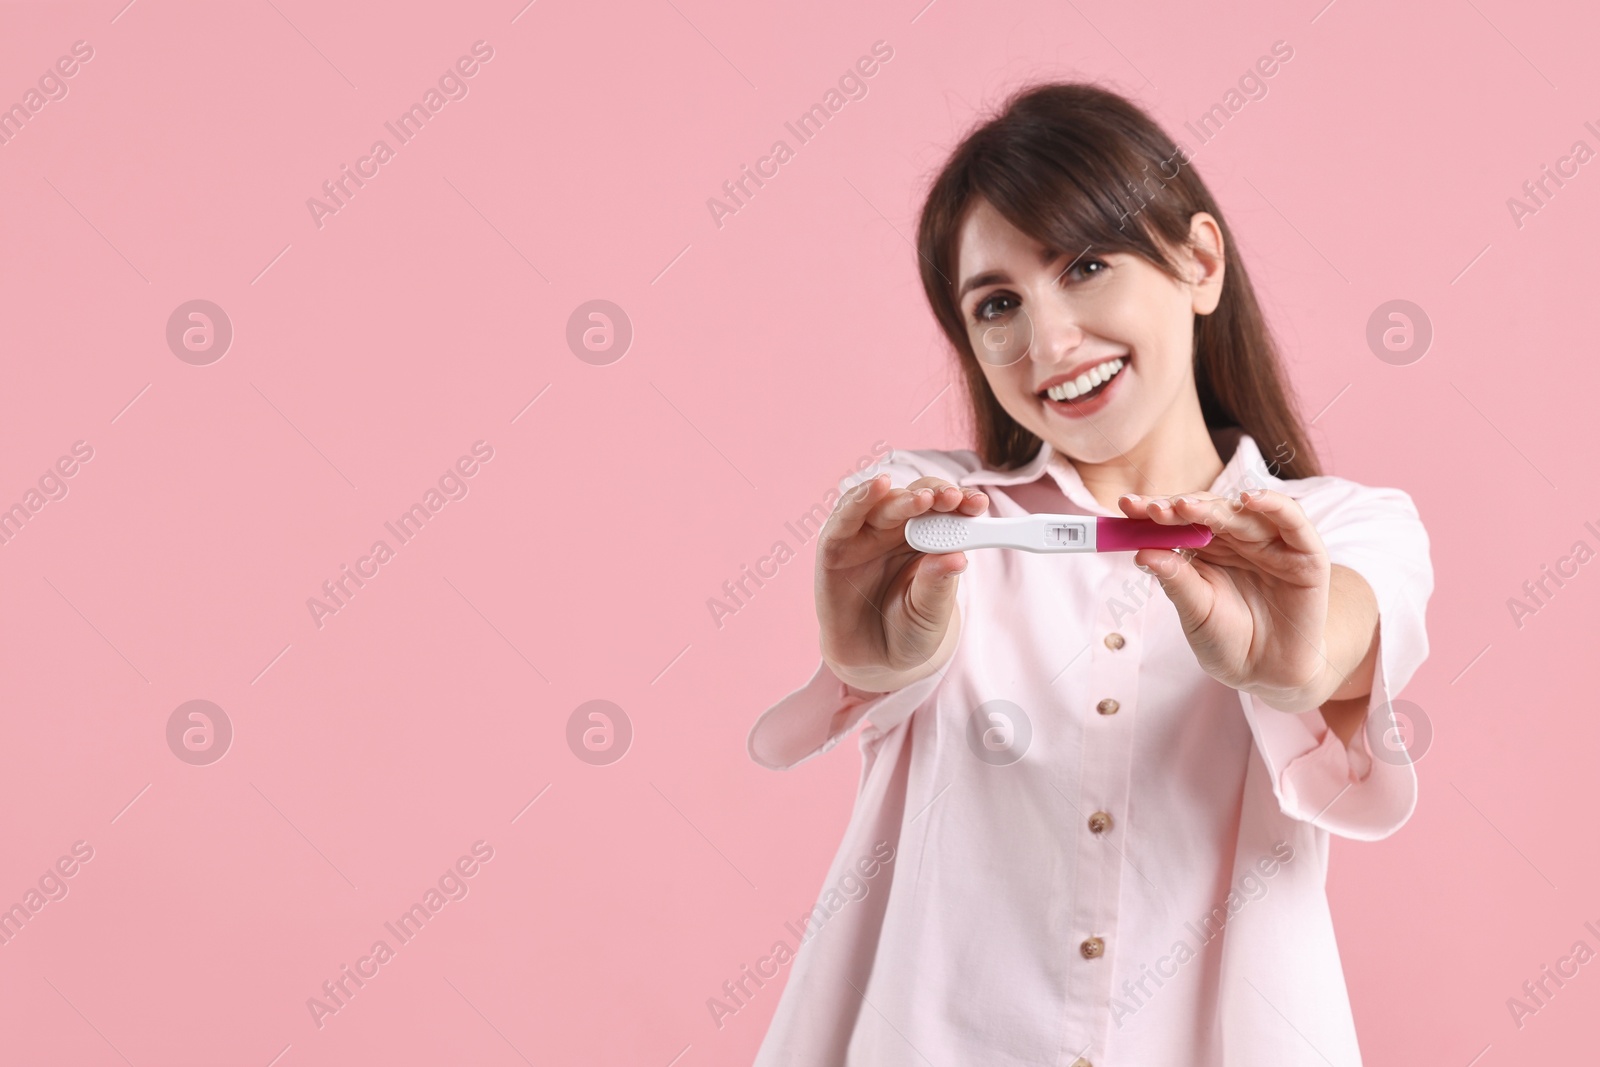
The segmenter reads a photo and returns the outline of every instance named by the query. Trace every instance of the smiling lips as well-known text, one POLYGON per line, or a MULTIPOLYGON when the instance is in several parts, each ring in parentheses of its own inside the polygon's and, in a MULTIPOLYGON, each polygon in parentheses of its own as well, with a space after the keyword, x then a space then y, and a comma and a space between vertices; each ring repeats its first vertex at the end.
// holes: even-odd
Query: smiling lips
POLYGON ((1109 384, 1125 367, 1128 361, 1124 356, 1117 356, 1093 365, 1073 378, 1062 377, 1040 391, 1040 396, 1048 397, 1054 410, 1071 415, 1084 415, 1103 406, 1097 402, 1109 392, 1109 384))

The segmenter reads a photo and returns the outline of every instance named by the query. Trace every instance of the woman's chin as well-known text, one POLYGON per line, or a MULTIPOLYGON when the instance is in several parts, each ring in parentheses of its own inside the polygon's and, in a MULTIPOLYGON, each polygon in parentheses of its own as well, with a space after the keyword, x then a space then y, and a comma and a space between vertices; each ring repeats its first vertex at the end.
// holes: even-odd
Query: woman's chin
POLYGON ((1138 444, 1137 436, 1128 432, 1129 422, 1121 419, 1111 420, 1102 416, 1089 420, 1045 417, 1044 426, 1034 429, 1035 434, 1051 444, 1054 451, 1077 463, 1101 464, 1125 458, 1138 444))

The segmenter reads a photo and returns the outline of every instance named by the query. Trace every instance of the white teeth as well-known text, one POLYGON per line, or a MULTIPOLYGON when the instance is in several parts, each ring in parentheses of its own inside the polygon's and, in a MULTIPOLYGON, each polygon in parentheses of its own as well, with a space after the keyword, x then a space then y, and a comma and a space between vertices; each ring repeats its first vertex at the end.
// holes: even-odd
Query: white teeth
POLYGON ((1047 394, 1051 399, 1059 401, 1074 399, 1111 379, 1125 366, 1125 362, 1120 356, 1094 367, 1073 380, 1061 383, 1047 390, 1047 394))

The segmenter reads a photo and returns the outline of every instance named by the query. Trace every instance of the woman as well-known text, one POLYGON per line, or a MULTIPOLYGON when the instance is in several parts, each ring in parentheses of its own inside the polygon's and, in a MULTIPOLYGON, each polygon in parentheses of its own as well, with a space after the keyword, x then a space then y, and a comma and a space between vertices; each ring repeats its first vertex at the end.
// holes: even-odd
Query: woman
POLYGON ((894 452, 874 477, 853 478, 819 538, 815 586, 823 658, 810 682, 761 715, 748 740, 755 761, 782 769, 829 750, 861 722, 863 767, 854 814, 825 885, 887 847, 893 857, 860 900, 818 904, 757 1063, 813 1065, 1359 1065, 1360 1056, 1324 890, 1329 834, 1370 841, 1394 833, 1414 809, 1417 780, 1388 705, 1427 655, 1424 610, 1433 585, 1427 535, 1407 494, 1323 475, 1284 384, 1276 351, 1222 213, 1181 149, 1131 102, 1093 86, 1066 83, 1025 90, 961 143, 934 182, 921 216, 918 249, 924 291, 965 372, 976 450, 894 452), (921 555, 904 542, 906 520, 930 512, 1008 516, 1045 512, 1207 523, 1215 537, 1199 550, 1057 555, 992 550, 921 555))

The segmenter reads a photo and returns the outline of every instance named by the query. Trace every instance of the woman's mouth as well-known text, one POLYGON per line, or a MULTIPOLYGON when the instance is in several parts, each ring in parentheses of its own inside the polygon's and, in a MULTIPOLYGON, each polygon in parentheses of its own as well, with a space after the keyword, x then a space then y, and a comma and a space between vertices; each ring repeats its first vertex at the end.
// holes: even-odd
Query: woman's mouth
POLYGON ((1047 407, 1067 417, 1080 417, 1091 414, 1105 406, 1107 397, 1130 361, 1127 356, 1117 356, 1095 365, 1075 378, 1054 385, 1038 394, 1047 407))

